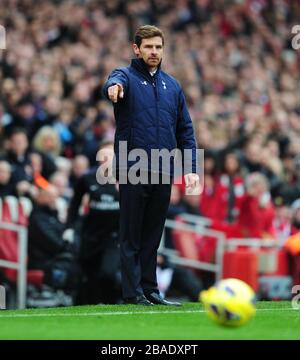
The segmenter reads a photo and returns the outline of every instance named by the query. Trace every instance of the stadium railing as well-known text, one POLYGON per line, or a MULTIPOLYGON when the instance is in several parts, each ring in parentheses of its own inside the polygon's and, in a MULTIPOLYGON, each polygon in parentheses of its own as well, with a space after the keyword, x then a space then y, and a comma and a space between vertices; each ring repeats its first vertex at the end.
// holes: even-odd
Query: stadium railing
POLYGON ((255 249, 263 247, 270 248, 281 248, 281 246, 278 240, 274 239, 270 239, 252 238, 228 238, 227 242, 226 243, 226 248, 232 250, 230 249, 234 249, 239 246, 247 246, 247 247, 255 249))
MULTIPOLYGON (((254 252, 264 248, 269 249, 280 250, 282 247, 279 241, 272 239, 250 238, 227 238, 223 232, 215 230, 209 228, 211 221, 210 219, 196 215, 185 214, 180 214, 180 218, 183 222, 167 219, 165 223, 165 227, 159 249, 159 253, 166 255, 171 263, 190 267, 196 269, 214 272, 217 280, 221 279, 224 272, 223 264, 225 252, 235 250, 240 247, 246 247, 254 252), (165 229, 177 230, 184 232, 188 232, 202 236, 208 236, 216 239, 215 263, 201 261, 193 258, 193 259, 184 256, 176 249, 166 247, 165 229)), ((273 262, 270 257, 266 266, 270 268, 273 262)), ((193 241, 192 237, 186 241, 193 241)))
POLYGON ((184 223, 173 220, 167 219, 165 223, 165 228, 162 237, 159 249, 159 253, 168 257, 169 261, 174 264, 186 266, 199 270, 203 270, 215 273, 216 280, 220 280, 222 278, 223 258, 225 242, 225 235, 221 232, 207 228, 210 224, 210 220, 200 216, 188 214, 180 214, 180 218, 186 222, 184 223), (185 231, 203 236, 209 236, 216 239, 216 259, 215 263, 201 261, 193 259, 189 259, 180 255, 177 250, 166 247, 165 234, 165 229, 167 228, 173 230, 185 231))
POLYGON ((278 251, 279 251, 283 248, 278 239, 272 239, 250 238, 229 238, 226 240, 225 251, 235 251, 239 248, 247 249, 252 252, 257 254, 258 260, 258 272, 260 273, 277 272, 277 259, 276 255, 278 251), (264 252, 265 249, 269 252, 264 252))

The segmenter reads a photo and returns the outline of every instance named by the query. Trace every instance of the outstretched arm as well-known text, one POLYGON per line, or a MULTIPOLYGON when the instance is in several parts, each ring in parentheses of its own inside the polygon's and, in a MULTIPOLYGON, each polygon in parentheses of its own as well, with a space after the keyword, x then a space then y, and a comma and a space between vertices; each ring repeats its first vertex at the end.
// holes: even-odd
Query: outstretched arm
POLYGON ((123 70, 117 69, 116 68, 109 76, 107 81, 106 82, 103 87, 103 92, 105 97, 110 100, 114 103, 117 103, 118 99, 122 99, 127 90, 128 84, 128 79, 126 75, 123 70))

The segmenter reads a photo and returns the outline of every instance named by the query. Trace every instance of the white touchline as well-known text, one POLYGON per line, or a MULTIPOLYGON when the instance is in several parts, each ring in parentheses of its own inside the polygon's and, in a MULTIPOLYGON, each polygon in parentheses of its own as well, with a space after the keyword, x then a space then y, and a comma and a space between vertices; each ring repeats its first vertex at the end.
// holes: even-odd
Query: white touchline
POLYGON ((124 312, 119 311, 117 312, 96 312, 72 314, 64 313, 50 314, 52 313, 46 314, 48 313, 26 314, 10 314, 6 315, 4 314, 0 314, 0 318, 11 317, 54 317, 56 316, 61 317, 94 316, 105 316, 124 315, 155 314, 161 314, 192 313, 202 313, 206 311, 204 310, 189 310, 187 311, 146 311, 128 312, 124 311, 124 312))
MULTIPOLYGON (((196 313, 205 313, 205 310, 188 310, 184 311, 148 311, 126 312, 120 312, 122 311, 114 312, 100 312, 80 313, 76 314, 62 313, 43 313, 31 314, 27 313, 21 314, 0 314, 0 318, 14 318, 47 317, 77 317, 100 316, 104 316, 127 315, 136 315, 143 314, 141 315, 154 314, 173 314, 196 313)), ((283 309, 257 309, 258 312, 263 311, 285 311, 290 310, 296 311, 292 308, 285 308, 283 309)))

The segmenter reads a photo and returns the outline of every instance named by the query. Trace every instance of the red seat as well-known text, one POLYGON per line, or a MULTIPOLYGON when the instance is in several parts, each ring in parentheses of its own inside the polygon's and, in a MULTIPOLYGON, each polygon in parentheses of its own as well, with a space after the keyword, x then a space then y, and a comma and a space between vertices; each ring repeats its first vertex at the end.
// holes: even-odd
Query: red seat
MULTIPOLYGON (((204 262, 209 263, 215 263, 215 255, 216 249, 217 239, 210 236, 203 236, 194 232, 182 230, 172 230, 172 238, 174 243, 175 249, 179 252, 180 256, 190 260, 195 260, 204 262)), ((179 216, 176 220, 181 223, 183 223, 179 216)))
POLYGON ((196 242, 195 235, 189 231, 179 230, 172 230, 172 236, 174 243, 175 248, 179 253, 182 257, 192 260, 199 260, 198 257, 198 250, 196 242))
MULTIPOLYGON (((5 223, 21 225, 26 226, 28 225, 28 208, 26 208, 25 203, 12 196, 9 196, 3 199, 0 199, 0 221, 5 223)), ((6 229, 0 229, 0 259, 13 262, 18 262, 18 234, 14 231, 6 229)), ((42 284, 44 275, 43 271, 37 270, 29 270, 27 273, 27 280, 29 284, 40 285, 42 284)), ((17 270, 4 268, 1 268, 6 277, 12 282, 15 283, 17 279, 17 270)))
POLYGON ((248 284, 256 291, 258 290, 258 264, 257 255, 253 251, 244 249, 237 249, 233 251, 225 251, 223 259, 223 271, 222 278, 237 278, 244 281, 248 284))
MULTIPOLYGON (((199 245, 200 237, 194 232, 192 232, 188 230, 177 229, 173 229, 171 233, 175 249, 177 250, 181 257, 183 257, 190 260, 200 260, 199 257, 199 245)), ((179 215, 176 219, 176 222, 183 224, 184 224, 184 222, 179 215)))

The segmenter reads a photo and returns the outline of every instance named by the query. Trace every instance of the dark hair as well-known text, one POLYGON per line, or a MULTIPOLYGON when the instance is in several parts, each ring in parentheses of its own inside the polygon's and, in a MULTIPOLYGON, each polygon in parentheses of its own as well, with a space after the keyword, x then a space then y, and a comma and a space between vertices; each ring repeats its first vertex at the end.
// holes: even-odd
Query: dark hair
POLYGON ((226 165, 228 157, 234 157, 237 163, 237 166, 236 173, 239 173, 241 170, 241 159, 238 152, 236 151, 229 151, 223 155, 222 162, 222 172, 227 172, 227 170, 226 165))
POLYGON ((135 34, 135 37, 134 41, 137 46, 140 47, 141 44, 143 39, 146 39, 158 36, 162 38, 162 43, 164 46, 164 36, 162 30, 161 30, 155 26, 151 25, 145 25, 138 28, 135 34))
POLYGON ((19 134, 24 134, 27 138, 28 136, 26 129, 22 127, 15 127, 13 128, 12 128, 10 132, 8 134, 8 138, 11 139, 14 135, 19 134))

